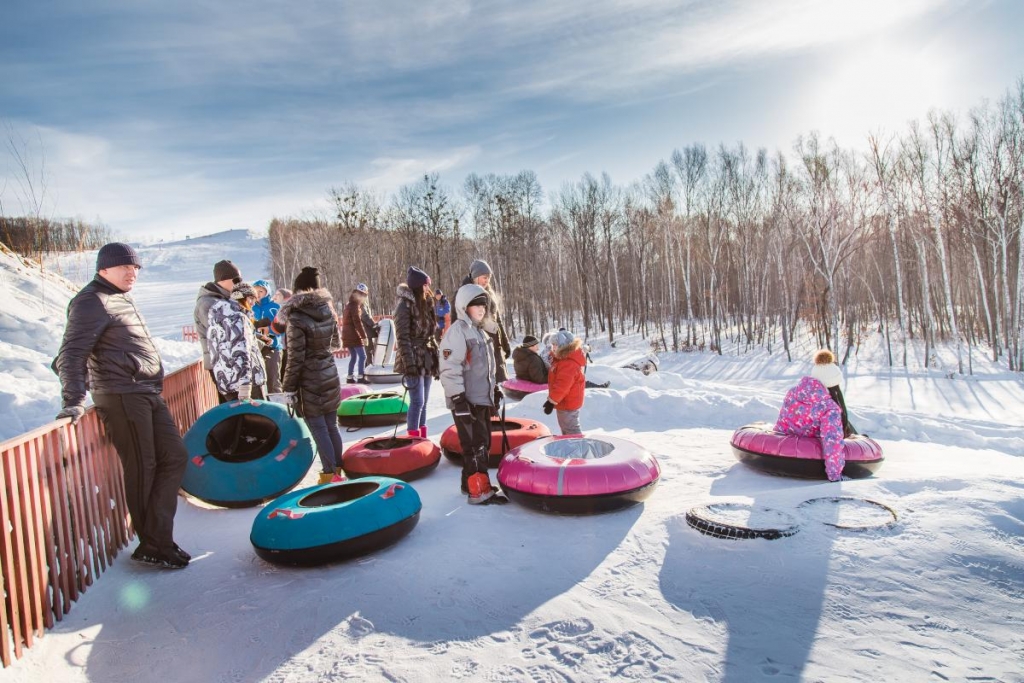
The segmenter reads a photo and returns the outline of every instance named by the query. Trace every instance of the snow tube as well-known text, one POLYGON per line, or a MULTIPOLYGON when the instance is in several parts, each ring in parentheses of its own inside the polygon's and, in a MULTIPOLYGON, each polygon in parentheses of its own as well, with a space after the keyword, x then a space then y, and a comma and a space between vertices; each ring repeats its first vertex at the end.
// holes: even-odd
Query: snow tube
POLYGON ((385 476, 408 481, 424 476, 436 468, 441 456, 439 447, 426 438, 416 437, 388 437, 364 438, 349 447, 343 454, 343 469, 349 477, 385 476))
POLYGON ((365 374, 368 382, 372 384, 396 384, 401 383, 403 377, 401 373, 394 372, 393 365, 387 365, 383 366, 366 367, 365 374))
POLYGON ((504 394, 512 398, 520 399, 529 394, 541 391, 547 391, 548 384, 539 384, 516 378, 512 378, 502 383, 502 389, 504 394))
POLYGON ((504 493, 513 501, 542 511, 563 514, 588 514, 615 511, 645 500, 654 490, 660 477, 660 467, 653 455, 637 444, 617 437, 572 435, 538 439, 510 451, 500 462, 497 479, 504 493))
POLYGON ((217 406, 200 416, 183 438, 189 457, 181 487, 189 495, 220 507, 248 507, 274 498, 296 486, 309 469, 315 454, 314 442, 304 421, 290 415, 287 407, 277 403, 257 401, 245 402, 234 401, 217 406))
POLYGON ((391 365, 394 361, 394 353, 396 341, 396 336, 393 319, 387 318, 383 318, 378 323, 378 332, 372 355, 369 360, 372 365, 377 366, 391 365))
POLYGON ((362 555, 393 543, 410 532, 417 523, 422 505, 419 496, 412 486, 396 479, 384 477, 370 477, 362 479, 318 486, 294 491, 273 501, 263 508, 253 523, 250 540, 258 556, 270 562, 301 565, 316 564, 362 555))
POLYGON ((395 392, 360 394, 341 401, 337 411, 339 424, 358 428, 370 426, 380 426, 397 424, 405 421, 409 406, 408 400, 395 392))
MULTIPOLYGON (((737 429, 731 439, 731 445, 738 460, 751 467, 769 474, 798 478, 823 479, 825 475, 821 442, 819 438, 787 435, 774 432, 772 423, 758 422, 737 429)), ((843 441, 846 459, 843 474, 852 478, 870 477, 881 465, 884 459, 880 445, 875 441, 865 436, 857 435, 843 441)))
MULTIPOLYGON (((506 418, 505 425, 510 450, 541 437, 550 436, 551 433, 547 426, 540 422, 524 418, 506 418)), ((440 440, 441 451, 449 461, 462 466, 462 448, 459 439, 456 426, 453 424, 444 431, 440 440)), ((498 466, 504 454, 502 450, 502 422, 500 417, 491 417, 491 439, 489 451, 489 467, 493 468, 498 466)))
POLYGON ((340 395, 341 401, 354 396, 369 393, 370 389, 367 385, 361 384, 341 384, 340 395))

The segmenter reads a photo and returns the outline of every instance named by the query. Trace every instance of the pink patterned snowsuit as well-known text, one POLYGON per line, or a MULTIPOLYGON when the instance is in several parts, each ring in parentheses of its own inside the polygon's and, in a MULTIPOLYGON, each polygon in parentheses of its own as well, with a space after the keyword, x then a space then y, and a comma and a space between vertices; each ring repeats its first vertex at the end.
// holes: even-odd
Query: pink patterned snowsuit
POLYGON ((776 432, 792 435, 817 437, 821 438, 826 475, 830 481, 840 480, 845 462, 845 454, 842 442, 843 436, 842 417, 840 407, 830 396, 827 390, 821 382, 811 377, 803 377, 797 386, 787 392, 778 420, 774 428, 776 432))

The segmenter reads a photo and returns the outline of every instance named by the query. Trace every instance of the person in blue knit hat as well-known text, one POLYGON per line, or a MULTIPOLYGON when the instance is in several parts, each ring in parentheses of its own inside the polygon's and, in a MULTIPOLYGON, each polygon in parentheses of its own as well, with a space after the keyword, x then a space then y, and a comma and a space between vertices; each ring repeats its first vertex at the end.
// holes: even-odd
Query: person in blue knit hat
POLYGON ((271 294, 273 287, 271 283, 263 278, 252 283, 258 299, 252 310, 255 321, 255 326, 264 344, 261 350, 267 374, 267 387, 268 393, 279 393, 281 389, 280 380, 281 354, 284 347, 282 336, 271 329, 272 322, 280 309, 280 305, 272 299, 271 294))

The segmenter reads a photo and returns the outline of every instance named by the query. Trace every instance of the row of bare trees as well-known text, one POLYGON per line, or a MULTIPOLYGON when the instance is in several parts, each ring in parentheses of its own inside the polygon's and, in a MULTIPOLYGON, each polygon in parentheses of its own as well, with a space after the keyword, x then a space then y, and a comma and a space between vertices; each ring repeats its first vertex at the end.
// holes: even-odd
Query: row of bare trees
POLYGON ((511 334, 534 333, 558 324, 611 338, 637 329, 668 350, 780 347, 787 353, 800 322, 845 360, 865 333, 883 333, 892 365, 907 365, 909 340, 924 340, 927 360, 936 342, 954 346, 960 373, 971 372, 971 359, 984 352, 1014 370, 1024 370, 1024 250, 1021 245, 1024 216, 1024 80, 998 103, 981 106, 961 120, 939 111, 897 135, 869 137, 866 151, 849 151, 812 133, 798 140, 790 154, 722 145, 712 150, 699 143, 677 150, 643 179, 626 186, 615 185, 607 175, 568 182, 547 198, 531 170, 512 175, 469 175, 459 193, 441 184, 437 175, 429 175, 389 199, 352 184, 331 191, 334 215, 272 222, 270 234, 274 276, 286 283, 307 263, 319 264, 330 287, 343 294, 359 280, 371 285, 373 309, 384 312, 393 305, 393 289, 411 263, 427 269, 439 287, 453 293, 473 258, 485 258, 493 265, 511 334))
POLYGON ((50 219, 24 216, 16 217, 6 217, 0 214, 0 242, 16 253, 38 257, 44 254, 97 249, 112 240, 110 231, 106 226, 89 224, 79 219, 50 219))

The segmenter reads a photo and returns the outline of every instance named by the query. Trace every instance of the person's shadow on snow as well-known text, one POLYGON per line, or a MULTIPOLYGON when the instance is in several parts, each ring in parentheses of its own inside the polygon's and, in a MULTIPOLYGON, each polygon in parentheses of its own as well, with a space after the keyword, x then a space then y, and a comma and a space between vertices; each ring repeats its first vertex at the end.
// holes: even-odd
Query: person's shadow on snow
POLYGON ((641 514, 643 505, 615 513, 584 517, 561 517, 535 512, 517 505, 469 507, 464 496, 447 494, 458 487, 458 469, 442 462, 443 469, 416 484, 424 504, 419 526, 393 546, 358 559, 311 568, 278 567, 256 557, 245 534, 224 535, 225 526, 239 528, 256 510, 199 510, 186 503, 179 504, 179 517, 200 516, 187 525, 197 532, 189 539, 194 550, 222 545, 181 572, 158 571, 132 563, 124 551, 113 569, 118 577, 107 577, 90 591, 90 598, 121 603, 116 619, 103 623, 83 658, 89 680, 117 682, 159 677, 163 681, 249 681, 287 674, 308 675, 309 658, 327 657, 335 667, 367 666, 366 660, 339 643, 362 642, 375 634, 393 634, 443 651, 449 641, 466 641, 515 629, 530 613, 583 581, 619 546, 641 514))
POLYGON ((712 485, 709 500, 692 502, 698 504, 733 501, 740 496, 752 498, 751 507, 755 511, 763 507, 789 514, 801 527, 795 535, 774 540, 731 540, 703 535, 687 524, 683 513, 668 522, 669 542, 659 581, 666 600, 700 620, 707 620, 709 629, 722 630, 728 644, 720 665, 721 681, 744 683, 778 675, 801 681, 805 667, 811 662, 813 645, 820 632, 823 610, 843 610, 843 589, 830 584, 830 559, 835 531, 821 523, 839 509, 830 505, 824 519, 819 512, 813 522, 800 515, 796 506, 805 499, 838 494, 838 487, 821 485, 825 482, 789 479, 754 473, 738 463, 712 485))

